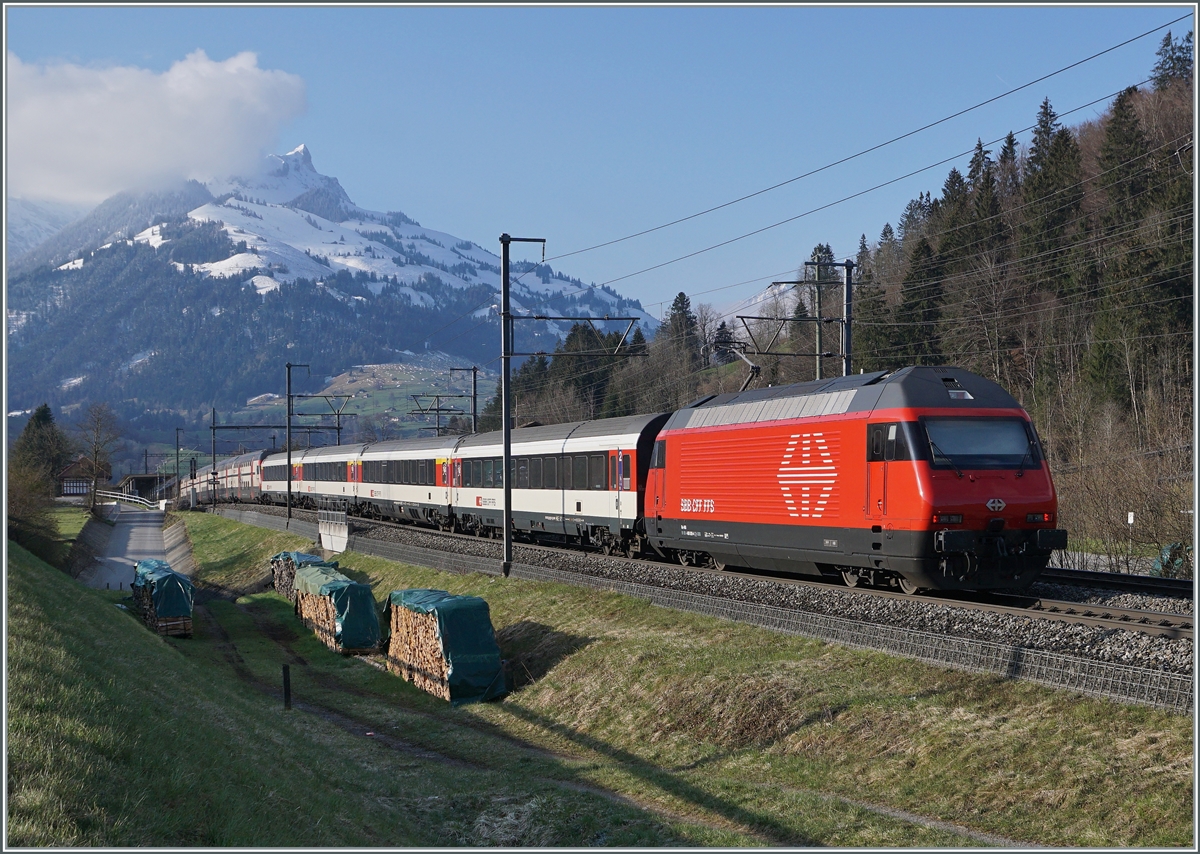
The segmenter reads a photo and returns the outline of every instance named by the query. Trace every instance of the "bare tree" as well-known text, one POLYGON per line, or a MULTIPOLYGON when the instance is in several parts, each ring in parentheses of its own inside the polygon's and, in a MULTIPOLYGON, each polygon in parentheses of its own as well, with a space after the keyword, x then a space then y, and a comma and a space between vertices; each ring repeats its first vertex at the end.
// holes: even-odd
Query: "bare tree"
POLYGON ((99 481, 106 471, 111 472, 110 461, 111 452, 115 449, 121 440, 117 418, 107 403, 92 403, 85 411, 81 419, 75 425, 85 454, 87 471, 91 481, 89 500, 89 510, 94 509, 96 502, 96 492, 99 481))

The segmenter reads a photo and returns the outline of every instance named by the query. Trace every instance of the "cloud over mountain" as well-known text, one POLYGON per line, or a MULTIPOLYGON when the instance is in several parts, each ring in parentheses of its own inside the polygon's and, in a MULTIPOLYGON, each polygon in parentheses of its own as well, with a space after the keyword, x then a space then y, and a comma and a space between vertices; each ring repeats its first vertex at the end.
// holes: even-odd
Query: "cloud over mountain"
POLYGON ((222 61, 213 61, 199 49, 161 73, 130 66, 95 68, 70 64, 30 65, 11 52, 7 53, 7 106, 8 196, 93 204, 122 190, 165 188, 189 178, 206 179, 250 170, 273 145, 282 126, 305 110, 305 83, 298 75, 258 67, 256 54, 246 51, 222 61))

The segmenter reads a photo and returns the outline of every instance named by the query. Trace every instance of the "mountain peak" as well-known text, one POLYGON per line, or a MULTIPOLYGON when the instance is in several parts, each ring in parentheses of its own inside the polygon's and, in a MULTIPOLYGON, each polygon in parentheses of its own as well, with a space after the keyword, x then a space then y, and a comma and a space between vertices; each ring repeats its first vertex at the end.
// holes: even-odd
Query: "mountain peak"
POLYGON ((288 162, 299 161, 301 165, 315 172, 316 171, 312 164, 311 153, 305 144, 301 144, 281 158, 288 162))
POLYGON ((217 196, 227 193, 236 193, 275 204, 285 204, 313 190, 327 190, 340 198, 350 201, 336 179, 320 174, 313 165, 311 151, 304 143, 285 154, 270 154, 263 157, 255 174, 210 181, 206 185, 210 192, 217 196))

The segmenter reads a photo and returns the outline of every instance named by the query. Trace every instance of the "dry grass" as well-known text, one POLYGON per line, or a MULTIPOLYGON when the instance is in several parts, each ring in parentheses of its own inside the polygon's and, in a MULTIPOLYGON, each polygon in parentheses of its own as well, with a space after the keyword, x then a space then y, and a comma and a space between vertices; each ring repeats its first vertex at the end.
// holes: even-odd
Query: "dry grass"
MULTIPOLYGON (((739 832, 769 844, 819 844, 843 846, 961 846, 995 838, 1042 845, 1185 846, 1192 843, 1193 749, 1191 720, 1162 712, 1098 701, 1025 683, 967 674, 669 610, 618 595, 556 585, 441 573, 348 553, 340 561, 372 584, 380 601, 394 588, 433 587, 487 599, 504 657, 513 660, 518 689, 502 702, 447 710, 410 692, 383 687, 387 674, 355 675, 353 666, 338 675, 346 708, 374 716, 383 702, 435 716, 447 726, 428 743, 453 752, 485 749, 462 735, 464 726, 568 757, 577 779, 670 814, 739 832), (946 828, 957 824, 983 836, 967 837, 946 828)), ((485 819, 471 845, 521 826, 528 811, 522 800, 478 811, 485 819)))

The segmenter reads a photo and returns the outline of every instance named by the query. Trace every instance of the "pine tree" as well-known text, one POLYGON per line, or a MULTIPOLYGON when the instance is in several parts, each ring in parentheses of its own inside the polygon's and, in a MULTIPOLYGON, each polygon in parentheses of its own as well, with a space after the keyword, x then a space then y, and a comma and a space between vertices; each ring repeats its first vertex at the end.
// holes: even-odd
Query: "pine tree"
POLYGON ((901 301, 896 313, 897 332, 896 339, 896 351, 909 364, 936 365, 942 363, 941 352, 937 341, 943 294, 942 270, 929 241, 923 237, 918 240, 912 252, 909 271, 902 284, 901 301))
POLYGON ((1172 35, 1169 30, 1164 37, 1157 54, 1158 60, 1152 72, 1152 82, 1156 90, 1163 90, 1176 81, 1191 81, 1193 74, 1193 34, 1190 30, 1183 39, 1177 42, 1172 39, 1172 35))
POLYGON ((1101 171, 1099 183, 1107 195, 1107 206, 1101 219, 1107 231, 1123 228, 1140 221, 1150 201, 1147 194, 1150 168, 1149 149, 1134 107, 1134 101, 1138 93, 1137 87, 1130 87, 1122 92, 1114 102, 1106 124, 1099 160, 1101 171))
POLYGON ((972 191, 976 190, 985 170, 993 165, 990 157, 991 151, 983 148, 981 138, 977 138, 977 143, 969 166, 968 183, 972 191))
POLYGON ((678 348, 685 354, 693 370, 699 367, 701 361, 699 332, 697 318, 691 308, 690 300, 684 292, 679 292, 672 303, 667 318, 659 329, 658 336, 665 336, 665 340, 671 345, 678 348))

